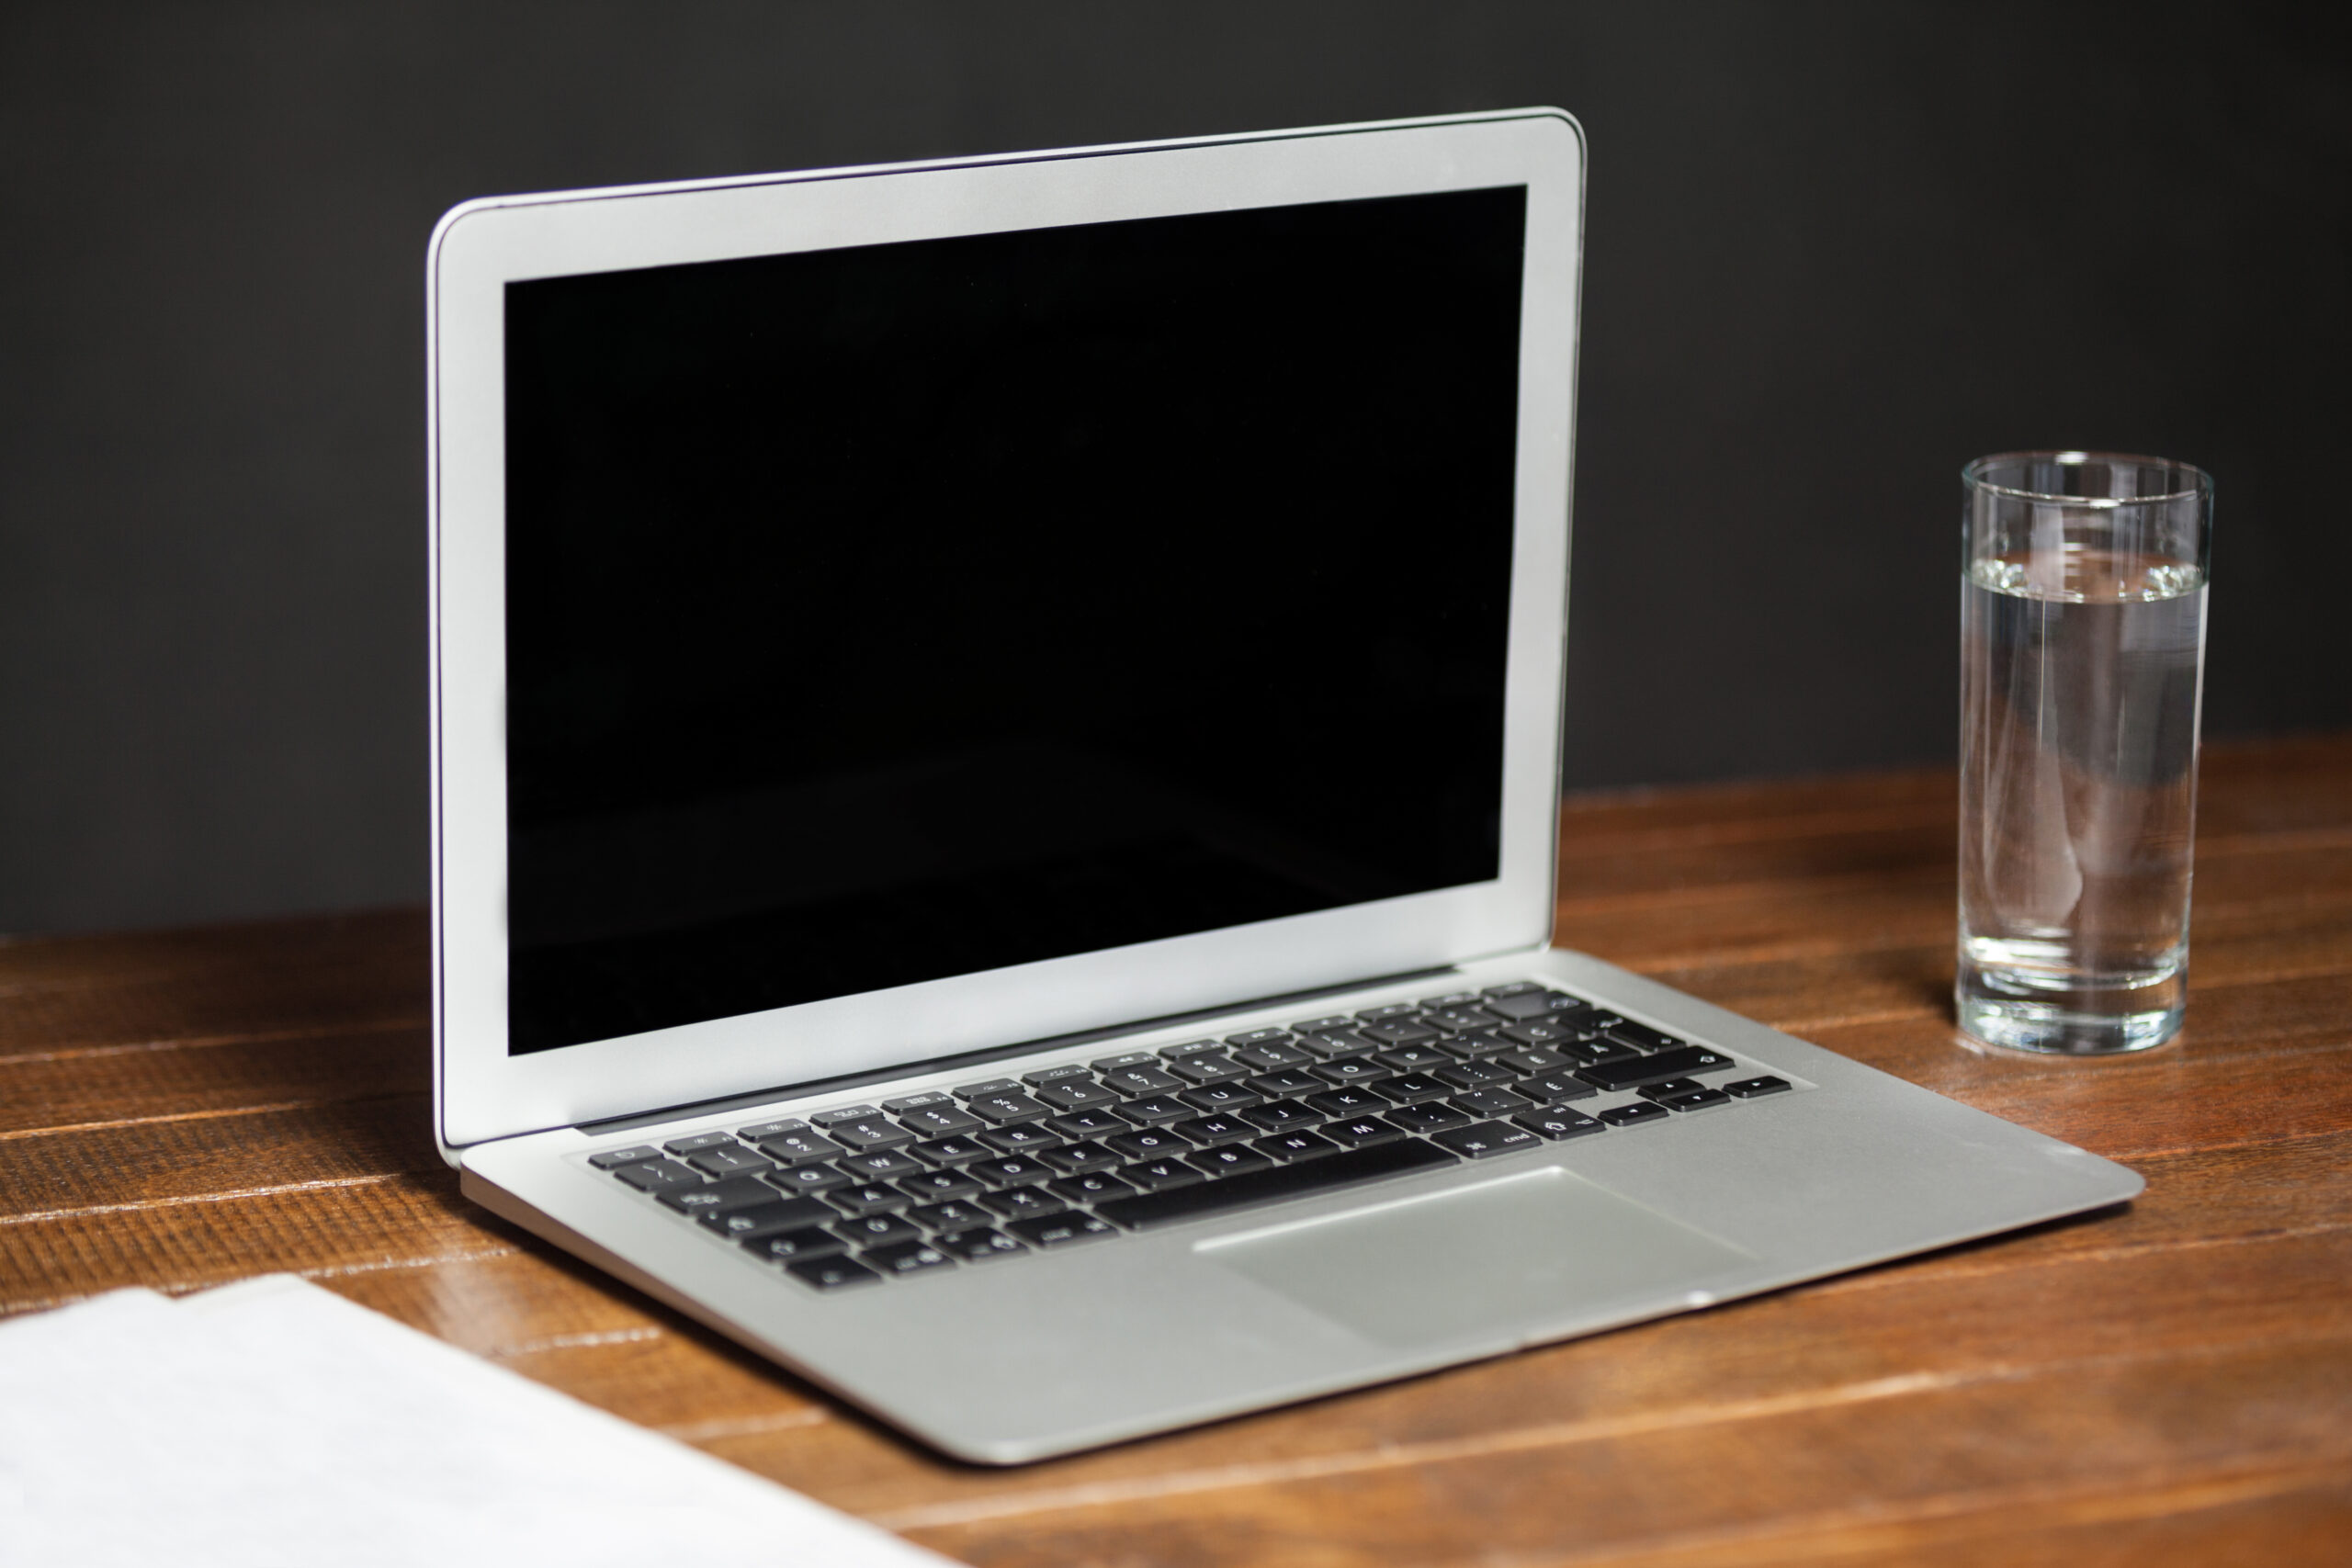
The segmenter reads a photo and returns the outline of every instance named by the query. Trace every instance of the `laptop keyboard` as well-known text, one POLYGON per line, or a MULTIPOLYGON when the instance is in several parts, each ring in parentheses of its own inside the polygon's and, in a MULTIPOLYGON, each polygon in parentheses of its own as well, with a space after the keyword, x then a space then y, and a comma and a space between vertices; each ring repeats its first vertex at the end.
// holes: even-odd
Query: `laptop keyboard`
POLYGON ((1078 1245, 1587 1136, 1629 1132, 1683 1114, 1790 1090, 1787 1078, 1751 1073, 1731 1055, 1626 1020, 1555 988, 1526 981, 1027 1072, 935 1091, 594 1153, 587 1163, 808 1287, 828 1292, 1078 1245))

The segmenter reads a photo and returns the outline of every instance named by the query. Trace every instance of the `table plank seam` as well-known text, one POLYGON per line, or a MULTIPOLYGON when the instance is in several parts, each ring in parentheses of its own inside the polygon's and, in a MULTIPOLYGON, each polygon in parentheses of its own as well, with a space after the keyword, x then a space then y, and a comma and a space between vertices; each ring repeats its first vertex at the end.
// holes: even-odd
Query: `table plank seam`
POLYGON ((325 1190, 343 1189, 382 1184, 429 1172, 422 1167, 414 1170, 378 1172, 348 1177, 317 1179, 300 1182, 140 1200, 130 1202, 33 1212, 18 1214, 0 1214, 0 1227, 106 1214, 225 1201, 325 1190))
POLYGON ((1742 1548, 1742 1564, 1821 1561, 1826 1551, 1845 1557, 1915 1545, 1911 1527, 1927 1523, 1960 1523, 1967 1535, 1979 1538, 2012 1532, 2019 1509, 2064 1507, 2071 1524, 2118 1524, 2203 1511, 2340 1482, 2352 1475, 2352 1454, 2294 1464, 2234 1463, 2214 1469, 2152 1471, 2124 1484, 2032 1485, 1975 1491, 1774 1519, 1770 1523, 1682 1532, 1584 1551, 1452 1560, 1464 1568, 1563 1568, 1569 1564, 1653 1561, 1725 1548, 1742 1548), (1817 1538, 1832 1529, 1854 1532, 1863 1539, 1825 1542, 1817 1538))
POLYGON ((85 1122, 5 1130, 0 1130, 0 1142, 51 1136, 61 1136, 140 1126, 223 1119, 390 1100, 424 1098, 421 1090, 405 1089, 340 1096, 329 1096, 85 1122))
MULTIPOLYGON (((958 1526, 1002 1518, 1442 1463, 1705 1427, 1728 1425, 1998 1383, 2033 1381, 2059 1372, 2231 1355, 2245 1349, 2236 1344, 2061 1358, 2037 1362, 1988 1362, 1962 1371, 1901 1373, 1820 1389, 1632 1415, 1541 1424, 1510 1431, 1384 1444, 1374 1449, 1009 1493, 876 1512, 866 1517, 887 1529, 902 1531, 958 1526)), ((2335 1332, 2285 1336, 2267 1333, 2259 1343, 2268 1348, 2352 1339, 2352 1324, 2335 1332)), ((2352 1428, 2346 1428, 2346 1459, 2352 1459, 2352 1428)))
POLYGON ((169 1037, 136 1042, 59 1047, 37 1052, 0 1053, 0 1067, 78 1060, 123 1055, 249 1044, 264 1044, 292 1040, 314 1040, 324 1045, 340 1040, 379 1034, 429 1030, 430 1020, 420 1016, 353 1023, 200 1036, 169 1037))

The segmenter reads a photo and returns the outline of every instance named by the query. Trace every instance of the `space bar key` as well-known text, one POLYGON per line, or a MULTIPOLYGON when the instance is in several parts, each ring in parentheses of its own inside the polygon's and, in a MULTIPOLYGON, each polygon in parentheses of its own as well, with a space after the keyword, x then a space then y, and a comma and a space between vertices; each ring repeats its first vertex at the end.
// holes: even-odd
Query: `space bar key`
POLYGON ((1097 1202, 1095 1212, 1123 1225, 1142 1230, 1420 1170, 1438 1168, 1458 1163, 1453 1154, 1415 1139, 1374 1145, 1180 1188, 1097 1202))

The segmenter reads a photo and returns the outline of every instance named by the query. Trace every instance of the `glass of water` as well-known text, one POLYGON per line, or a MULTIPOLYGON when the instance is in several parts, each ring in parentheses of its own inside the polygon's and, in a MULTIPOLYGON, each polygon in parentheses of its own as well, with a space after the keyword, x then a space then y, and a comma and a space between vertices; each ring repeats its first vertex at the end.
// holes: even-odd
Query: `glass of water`
POLYGON ((2183 1021, 2212 483, 2198 468, 2155 457, 2065 451, 1998 454, 1965 466, 1963 518, 1958 1021, 1970 1035, 2002 1047, 2095 1055, 2144 1049, 2170 1040, 2183 1021))

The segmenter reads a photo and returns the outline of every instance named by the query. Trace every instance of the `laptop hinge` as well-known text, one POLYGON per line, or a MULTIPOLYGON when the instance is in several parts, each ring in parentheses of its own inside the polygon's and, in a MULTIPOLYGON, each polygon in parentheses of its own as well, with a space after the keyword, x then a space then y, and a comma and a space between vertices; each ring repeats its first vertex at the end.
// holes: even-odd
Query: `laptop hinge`
POLYGON ((1360 979, 1337 985, 1279 994, 1099 1029, 1041 1038, 824 1078, 790 1083, 763 1089, 577 1123, 578 1131, 597 1134, 635 1130, 692 1116, 754 1107, 793 1098, 861 1087, 1051 1050, 1126 1037, 1170 1027, 1389 985, 1413 982, 1459 973, 1457 966, 1445 965, 1360 979))

